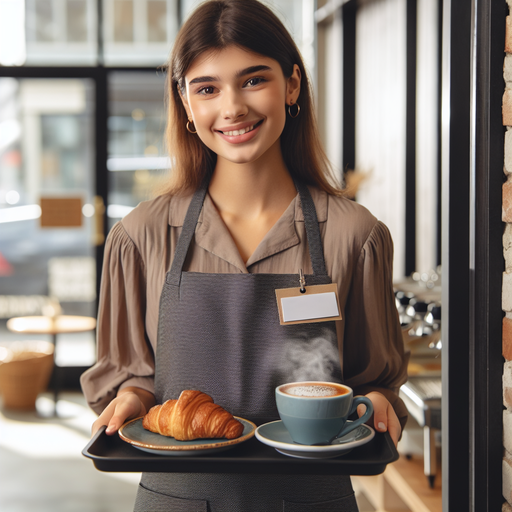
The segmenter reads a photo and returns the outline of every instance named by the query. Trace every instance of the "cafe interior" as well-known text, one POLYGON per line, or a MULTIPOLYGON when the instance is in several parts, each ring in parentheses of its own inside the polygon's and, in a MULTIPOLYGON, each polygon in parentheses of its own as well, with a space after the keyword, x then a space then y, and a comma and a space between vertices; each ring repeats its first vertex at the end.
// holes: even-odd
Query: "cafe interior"
MULTIPOLYGON (((9 0, 0 2, 0 510, 7 512, 120 512, 132 509, 141 473, 132 469, 100 471, 85 451, 96 414, 89 409, 80 390, 79 376, 96 361, 95 333, 98 293, 105 239, 110 229, 140 202, 152 197, 173 170, 162 140, 165 127, 165 63, 179 27, 197 4, 198 0, 9 0)), ((395 459, 379 473, 352 476, 360 512, 471 510, 455 507, 454 495, 470 485, 451 476, 447 445, 456 447, 454 421, 446 410, 448 382, 455 378, 442 363, 448 358, 445 302, 457 276, 444 249, 444 230, 452 205, 444 210, 443 188, 451 163, 445 152, 447 76, 455 82, 466 69, 446 58, 448 42, 458 39, 472 19, 456 24, 450 20, 459 3, 445 0, 267 0, 292 34, 303 56, 315 90, 317 117, 325 150, 343 182, 349 197, 365 206, 389 227, 394 241, 394 288, 405 348, 410 354, 409 379, 399 392, 410 413, 395 459)), ((448 257, 457 258, 455 248, 448 257)))

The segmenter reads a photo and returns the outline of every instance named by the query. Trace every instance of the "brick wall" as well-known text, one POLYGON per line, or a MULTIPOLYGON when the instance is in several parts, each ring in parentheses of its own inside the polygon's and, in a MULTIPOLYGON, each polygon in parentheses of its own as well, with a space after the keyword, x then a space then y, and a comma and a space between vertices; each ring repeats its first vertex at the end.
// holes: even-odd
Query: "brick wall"
MULTIPOLYGON (((507 180, 503 186, 503 201, 502 220, 506 223, 503 238, 503 245, 505 264, 505 271, 503 275, 502 307, 506 315, 503 319, 502 350, 505 359, 503 377, 503 401, 505 408, 503 414, 503 436, 504 450, 502 483, 503 495, 506 500, 503 505, 502 512, 512 512, 512 375, 512 16, 507 16, 506 21, 506 32, 504 70, 505 91, 503 97, 503 124, 506 128, 504 147, 504 170, 507 180)), ((507 0, 510 9, 512 9, 512 0, 507 0)))

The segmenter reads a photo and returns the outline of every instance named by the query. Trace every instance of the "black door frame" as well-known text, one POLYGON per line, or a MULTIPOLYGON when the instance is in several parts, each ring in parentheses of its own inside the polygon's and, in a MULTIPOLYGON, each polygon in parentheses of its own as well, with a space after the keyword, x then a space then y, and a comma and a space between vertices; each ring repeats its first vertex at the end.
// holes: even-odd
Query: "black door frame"
POLYGON ((443 385, 443 485, 443 510, 478 512, 500 510, 504 499, 502 495, 502 374, 503 368, 502 345, 502 274, 504 270, 501 215, 504 151, 504 130, 501 117, 501 106, 504 84, 502 72, 504 55, 506 3, 498 0, 444 0, 443 63, 443 115, 449 116, 449 123, 443 125, 443 385))
MULTIPOLYGON (((94 83, 95 106, 94 113, 94 120, 95 182, 95 195, 101 197, 104 205, 108 207, 109 183, 107 166, 108 146, 108 109, 109 103, 108 76, 113 73, 120 72, 153 73, 162 73, 162 68, 152 67, 105 67, 101 66, 91 67, 38 67, 34 66, 20 67, 0 67, 0 77, 8 77, 18 79, 91 79, 94 83)), ((104 243, 95 246, 96 266, 96 290, 99 292, 104 251, 104 243)), ((103 232, 108 234, 108 220, 107 215, 103 215, 103 232)))
POLYGON ((471 128, 470 233, 470 283, 472 291, 470 295, 470 433, 470 503, 472 512, 499 510, 504 500, 502 493, 502 463, 503 451, 502 432, 503 428, 502 417, 503 406, 502 389, 503 358, 502 353, 502 276, 505 269, 503 254, 502 194, 504 154, 504 129, 502 121, 502 98, 505 86, 503 76, 506 17, 508 13, 507 3, 497 0, 473 0, 472 6, 471 113, 471 128))

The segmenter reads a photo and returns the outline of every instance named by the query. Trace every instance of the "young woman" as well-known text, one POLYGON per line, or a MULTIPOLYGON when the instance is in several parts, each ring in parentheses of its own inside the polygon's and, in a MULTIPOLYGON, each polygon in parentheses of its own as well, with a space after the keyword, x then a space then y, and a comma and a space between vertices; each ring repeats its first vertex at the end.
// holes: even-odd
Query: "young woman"
MULTIPOLYGON (((177 397, 183 389, 200 389, 233 414, 260 423, 278 419, 274 398, 275 385, 285 382, 308 379, 343 382, 370 398, 374 407, 373 427, 398 441, 408 413, 396 392, 406 379, 406 361, 392 286, 392 242, 387 228, 359 204, 344 198, 332 175, 318 139, 307 75, 295 44, 275 14, 256 0, 208 0, 194 12, 179 32, 169 63, 169 106, 167 140, 173 163, 171 187, 156 199, 142 203, 112 229, 107 240, 98 322, 98 363, 82 377, 82 386, 92 408, 100 414, 92 432, 106 424, 108 434, 114 434, 125 421, 145 414, 153 404, 177 397), (342 312, 341 321, 280 326, 274 290, 299 286, 299 270, 306 274, 306 285, 336 283, 342 312)), ((143 475, 134 510, 287 511, 357 511, 349 477, 206 474, 150 474, 143 475)))

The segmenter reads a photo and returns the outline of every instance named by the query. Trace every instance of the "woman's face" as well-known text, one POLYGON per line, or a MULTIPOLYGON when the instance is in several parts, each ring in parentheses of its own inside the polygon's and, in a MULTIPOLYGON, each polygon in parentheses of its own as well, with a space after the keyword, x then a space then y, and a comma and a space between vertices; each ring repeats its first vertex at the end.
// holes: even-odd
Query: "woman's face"
POLYGON ((222 50, 206 52, 196 59, 185 75, 186 89, 186 96, 182 98, 188 116, 193 122, 196 130, 203 143, 218 155, 217 163, 223 159, 239 164, 254 162, 267 153, 270 148, 276 149, 286 121, 286 104, 296 101, 300 91, 300 70, 296 64, 290 78, 285 78, 278 62, 271 58, 233 46, 222 50))

